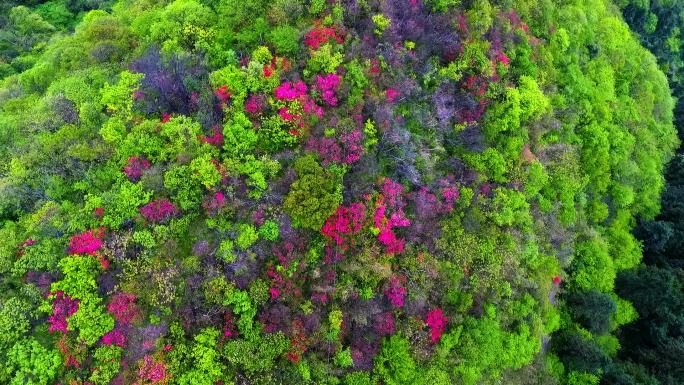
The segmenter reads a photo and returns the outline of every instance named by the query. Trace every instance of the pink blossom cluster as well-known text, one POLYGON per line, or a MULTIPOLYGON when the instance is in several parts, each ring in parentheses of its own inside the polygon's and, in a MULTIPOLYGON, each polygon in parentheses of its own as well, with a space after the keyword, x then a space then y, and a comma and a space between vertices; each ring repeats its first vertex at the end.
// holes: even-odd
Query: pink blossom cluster
POLYGON ((450 186, 442 188, 441 193, 446 205, 449 212, 453 210, 453 206, 460 196, 460 192, 457 186, 450 186))
POLYGON ((317 138, 312 136, 306 144, 307 151, 317 152, 321 157, 323 165, 327 165, 331 163, 346 164, 351 164, 359 160, 363 154, 364 150, 363 143, 363 137, 360 129, 356 129, 350 132, 343 132, 338 138, 328 137, 317 138))
POLYGON ((278 114, 283 120, 288 121, 293 121, 297 122, 300 127, 304 124, 300 121, 301 115, 295 113, 293 114, 289 112, 289 108, 287 107, 283 107, 279 109, 278 114))
POLYGON ((400 94, 397 90, 393 88, 390 88, 385 91, 385 94, 387 102, 391 103, 395 101, 395 100, 400 94))
POLYGON ((71 237, 68 249, 68 254, 85 254, 94 255, 103 245, 101 238, 104 234, 104 230, 100 228, 95 230, 92 229, 82 233, 74 235, 71 237))
POLYGON ((426 323, 430 329, 431 337, 431 341, 434 343, 438 342, 446 328, 448 317, 444 316, 441 308, 436 308, 428 312, 426 318, 426 323))
POLYGON ((60 331, 66 334, 68 325, 67 318, 74 314, 78 309, 79 300, 70 298, 69 296, 60 291, 55 293, 55 298, 53 302, 53 307, 52 314, 48 319, 49 326, 48 331, 51 332, 60 331))
POLYGON ((342 162, 346 164, 351 164, 359 160, 363 154, 364 149, 363 144, 363 139, 362 134, 360 129, 357 129, 350 132, 346 132, 341 135, 340 140, 341 141, 344 155, 342 162))
POLYGON ((404 306, 404 302, 407 292, 406 288, 402 285, 406 280, 406 276, 393 276, 390 280, 390 286, 385 290, 385 294, 394 308, 401 308, 404 306))
POLYGON ((308 88, 306 84, 301 81, 295 82, 297 83, 286 82, 277 87, 274 92, 276 99, 281 100, 292 101, 306 95, 308 88))
POLYGON ((18 252, 16 253, 20 256, 24 255, 25 251, 25 248, 31 246, 35 244, 36 242, 35 240, 28 238, 30 239, 28 239, 22 243, 17 245, 19 248, 18 252))
POLYGON ((119 292, 113 295, 107 309, 120 324, 124 325, 128 324, 139 315, 139 310, 135 302, 136 300, 136 296, 132 294, 121 292, 119 292))
POLYGON ((323 108, 317 105, 312 98, 306 98, 303 103, 303 106, 304 112, 310 115, 314 115, 318 117, 319 119, 322 118, 324 113, 323 108))
POLYGON ((402 196, 404 187, 400 184, 392 181, 386 177, 381 188, 382 193, 378 199, 374 219, 375 226, 379 231, 378 240, 385 245, 387 253, 392 254, 402 252, 404 248, 404 240, 397 237, 392 229, 398 227, 406 227, 410 225, 410 221, 405 216, 403 210, 404 204, 402 196), (388 206, 393 212, 391 215, 387 216, 388 206))
POLYGON ((386 216, 386 206, 381 200, 375 214, 374 218, 375 226, 379 229, 378 240, 386 246, 386 252, 389 254, 401 253, 404 249, 404 240, 396 236, 396 234, 391 230, 396 227, 406 227, 410 225, 410 221, 405 217, 402 211, 394 212, 388 219, 386 216))
POLYGON ((502 63, 505 67, 508 67, 510 63, 510 59, 507 56, 503 51, 498 51, 496 54, 494 61, 494 64, 502 63))
POLYGON ((123 172, 125 173, 129 180, 133 182, 137 182, 140 178, 142 176, 142 172, 150 168, 150 162, 142 156, 132 156, 127 160, 127 165, 123 168, 123 172))
POLYGON ((412 199, 415 204, 415 214, 422 218, 433 217, 453 211, 456 200, 458 200, 460 193, 458 187, 454 185, 448 185, 449 181, 443 180, 442 183, 447 185, 439 190, 442 198, 443 199, 438 199, 436 195, 431 192, 425 186, 416 192, 411 193, 412 199))
POLYGON ((321 97, 325 103, 330 106, 336 106, 338 101, 335 92, 340 83, 340 77, 336 74, 328 74, 324 76, 317 75, 317 88, 321 94, 321 97))
POLYGON ((264 108, 264 97, 261 95, 250 95, 246 100, 244 106, 245 111, 253 115, 257 115, 257 114, 261 113, 264 108))
POLYGON ((106 334, 102 338, 102 343, 105 345, 115 345, 120 347, 125 348, 127 341, 127 339, 124 334, 120 328, 116 328, 106 334))
MULTIPOLYGON (((150 355, 144 355, 143 362, 138 372, 138 375, 140 379, 154 383, 152 384, 161 382, 167 378, 167 369, 163 362, 154 360, 150 355)), ((141 384, 145 382, 136 382, 136 384, 141 384)))
POLYGON ((158 223, 168 219, 179 214, 180 212, 176 206, 166 198, 162 198, 153 201, 139 208, 139 210, 143 217, 149 221, 154 223, 158 223))
POLYGON ((334 214, 327 219, 321 231, 324 235, 334 240, 337 245, 343 245, 347 236, 358 233, 361 229, 365 215, 366 207, 361 203, 352 203, 349 207, 339 206, 334 214))

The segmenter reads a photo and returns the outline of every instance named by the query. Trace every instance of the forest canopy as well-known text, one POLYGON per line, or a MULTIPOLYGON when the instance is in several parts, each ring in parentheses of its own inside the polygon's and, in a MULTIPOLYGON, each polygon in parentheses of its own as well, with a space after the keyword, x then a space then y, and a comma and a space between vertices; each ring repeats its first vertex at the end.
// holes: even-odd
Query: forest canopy
POLYGON ((680 384, 682 297, 682 157, 677 155, 681 82, 680 19, 662 10, 679 2, 584 0, 49 0, 12 0, 0 5, 0 384, 220 384, 421 385, 528 384, 569 385, 680 384))

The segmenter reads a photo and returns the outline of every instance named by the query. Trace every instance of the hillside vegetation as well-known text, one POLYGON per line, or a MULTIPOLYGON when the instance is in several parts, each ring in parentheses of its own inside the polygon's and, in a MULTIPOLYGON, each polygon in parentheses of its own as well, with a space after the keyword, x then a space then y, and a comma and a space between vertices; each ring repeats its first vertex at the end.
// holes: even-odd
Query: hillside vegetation
MULTIPOLYGON (((174 0, 64 1, 8 3, 0 24, 0 384, 231 384, 428 385, 521 384, 570 385, 678 383, 677 353, 659 365, 628 332, 665 315, 648 311, 656 303, 681 315, 682 273, 641 266, 642 252, 677 253, 681 203, 667 197, 660 217, 665 168, 680 143, 673 122, 674 101, 663 65, 641 43, 620 14, 634 5, 598 0, 174 0), (666 290, 635 282, 647 278, 661 283, 666 290)), ((671 165, 670 186, 676 186, 682 162, 678 156, 671 165)))

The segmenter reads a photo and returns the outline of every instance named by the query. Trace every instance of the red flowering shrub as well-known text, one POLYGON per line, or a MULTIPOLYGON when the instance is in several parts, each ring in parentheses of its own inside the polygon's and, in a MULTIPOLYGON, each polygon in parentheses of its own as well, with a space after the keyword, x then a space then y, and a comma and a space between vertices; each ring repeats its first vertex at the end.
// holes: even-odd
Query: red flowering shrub
POLYGON ((176 216, 180 214, 180 212, 176 206, 166 198, 162 198, 153 201, 139 208, 139 210, 143 217, 149 221, 155 223, 159 223, 164 221, 172 217, 176 216))
POLYGON ((444 316, 441 308, 435 308, 437 309, 430 310, 427 314, 425 322, 430 329, 431 337, 431 341, 434 343, 438 342, 446 328, 448 317, 444 316))
POLYGON ((74 314, 78 309, 79 300, 70 298, 69 296, 60 291, 55 293, 55 298, 53 301, 53 306, 52 315, 48 318, 48 322, 50 325, 48 329, 49 332, 60 331, 66 334, 68 325, 67 318, 74 314))
POLYGON ((317 49, 323 44, 328 43, 331 39, 335 41, 340 44, 344 42, 343 38, 339 36, 335 28, 331 27, 316 27, 305 35, 305 42, 307 46, 313 49, 317 49))
POLYGON ((137 182, 140 178, 142 176, 142 172, 150 168, 150 162, 142 156, 131 156, 128 160, 126 166, 122 169, 126 175, 131 182, 137 182))
POLYGON ((321 137, 323 138, 311 137, 307 142, 306 147, 307 151, 317 152, 320 155, 323 165, 329 165, 330 163, 345 164, 351 164, 359 160, 362 156, 364 152, 363 139, 363 135, 360 129, 357 128, 351 131, 345 131, 336 137, 321 137))
POLYGON ((214 93, 216 97, 220 100, 221 103, 226 103, 231 96, 231 94, 228 90, 228 85, 224 85, 216 89, 214 93))
POLYGON ((94 255, 102 246, 102 242, 101 238, 104 234, 104 230, 102 228, 95 230, 90 230, 83 233, 72 236, 68 248, 68 254, 85 254, 94 255))
POLYGON ((223 336, 228 339, 237 337, 238 333, 235 322, 233 313, 231 311, 227 311, 224 315, 224 323, 223 336))
POLYGON ((129 324, 133 320, 140 314, 138 307, 135 303, 136 299, 136 295, 120 292, 113 295, 107 310, 120 324, 125 325, 129 324))
POLYGON ((210 136, 200 135, 200 141, 219 147, 221 147, 224 143, 224 137, 222 132, 221 131, 219 126, 214 126, 212 129, 212 135, 210 136))

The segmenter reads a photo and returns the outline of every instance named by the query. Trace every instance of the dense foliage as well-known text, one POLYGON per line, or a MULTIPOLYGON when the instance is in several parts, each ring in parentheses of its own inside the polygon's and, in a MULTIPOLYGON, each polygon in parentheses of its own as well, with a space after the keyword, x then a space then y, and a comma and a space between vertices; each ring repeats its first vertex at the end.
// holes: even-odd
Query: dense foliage
POLYGON ((660 216, 664 169, 679 143, 673 124, 674 103, 665 74, 621 18, 620 9, 606 0, 528 1, 461 0, 272 0, 122 0, 107 2, 56 0, 5 5, 0 28, 0 271, 0 384, 321 384, 372 385, 522 384, 677 383, 681 313, 682 270, 669 270, 681 242, 677 202, 682 160, 674 159, 663 212, 660 216), (657 261, 656 267, 640 267, 643 249, 657 261), (631 234, 638 220, 645 235, 643 244, 631 234), (652 334, 626 334, 653 326, 652 334))

